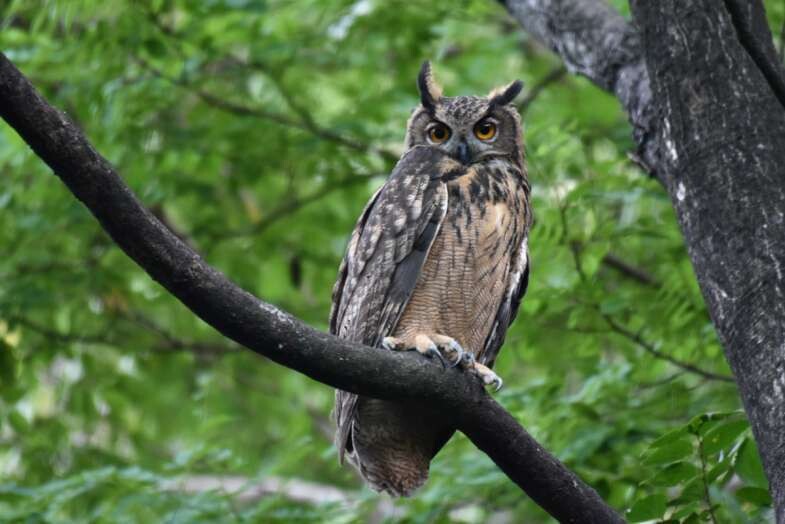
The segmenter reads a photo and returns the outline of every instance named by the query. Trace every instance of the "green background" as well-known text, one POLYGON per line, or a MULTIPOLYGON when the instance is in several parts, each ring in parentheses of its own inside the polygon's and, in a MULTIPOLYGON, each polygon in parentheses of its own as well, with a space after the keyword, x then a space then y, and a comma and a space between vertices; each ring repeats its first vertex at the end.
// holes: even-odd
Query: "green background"
MULTIPOLYGON (((766 483, 735 387, 700 293, 666 192, 631 162, 630 128, 615 99, 583 79, 560 73, 560 62, 523 33, 498 3, 489 0, 429 1, 258 0, 32 1, 0 2, 0 48, 51 102, 71 116, 149 208, 237 284, 321 329, 326 329, 331 287, 355 218, 401 154, 406 119, 418 100, 414 77, 426 57, 448 95, 483 94, 518 77, 526 82, 524 120, 535 220, 530 240, 532 265, 530 289, 496 366, 506 385, 496 397, 539 440, 631 520, 766 522, 771 519, 766 483)), ((460 434, 434 459, 430 482, 412 499, 394 500, 367 490, 350 469, 339 467, 331 439, 332 389, 232 345, 195 317, 134 265, 9 127, 1 125, 0 138, 0 522, 550 522, 547 516, 460 434), (342 499, 318 503, 293 499, 290 488, 265 494, 193 488, 201 476, 232 479, 249 486, 293 479, 315 483, 342 499)), ((782 2, 766 2, 778 49, 785 10, 782 2)))

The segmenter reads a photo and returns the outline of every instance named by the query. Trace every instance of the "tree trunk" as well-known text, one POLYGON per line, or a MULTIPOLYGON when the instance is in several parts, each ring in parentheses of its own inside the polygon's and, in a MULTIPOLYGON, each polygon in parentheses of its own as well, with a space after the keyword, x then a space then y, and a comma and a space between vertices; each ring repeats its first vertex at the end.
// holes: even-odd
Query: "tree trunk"
POLYGON ((693 1, 665 0, 630 0, 638 32, 601 0, 507 0, 506 7, 526 30, 562 57, 570 70, 584 75, 617 96, 630 117, 643 166, 661 181, 670 195, 707 305, 734 375, 763 459, 779 524, 785 522, 785 109, 785 75, 777 58, 760 0, 693 1))
MULTIPOLYGON (((710 0, 683 2, 678 0, 632 1, 635 19, 642 29, 644 55, 652 83, 654 109, 661 119, 659 140, 662 150, 658 171, 671 196, 704 297, 736 380, 768 475, 778 522, 785 522, 785 111, 778 95, 778 86, 769 82, 766 73, 744 41, 743 23, 729 10, 710 0)), ((763 25, 753 37, 772 42, 767 26, 763 25)))

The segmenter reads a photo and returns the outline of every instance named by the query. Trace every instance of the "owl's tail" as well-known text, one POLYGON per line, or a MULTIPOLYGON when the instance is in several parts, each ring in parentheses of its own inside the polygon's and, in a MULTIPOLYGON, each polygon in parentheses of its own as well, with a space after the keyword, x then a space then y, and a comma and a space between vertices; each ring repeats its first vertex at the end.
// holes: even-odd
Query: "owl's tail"
POLYGON ((453 432, 435 421, 440 419, 431 410, 427 410, 412 403, 400 403, 368 399, 360 397, 352 428, 351 442, 347 449, 348 457, 372 489, 398 497, 409 496, 427 481, 430 461, 453 432))

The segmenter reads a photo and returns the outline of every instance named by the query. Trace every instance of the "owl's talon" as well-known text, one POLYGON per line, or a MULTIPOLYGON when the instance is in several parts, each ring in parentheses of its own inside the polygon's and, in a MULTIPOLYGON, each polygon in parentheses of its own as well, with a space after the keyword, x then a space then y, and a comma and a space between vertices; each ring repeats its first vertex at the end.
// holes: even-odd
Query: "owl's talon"
POLYGON ((433 345, 429 346, 425 354, 427 356, 430 358, 436 357, 441 363, 444 369, 447 367, 446 362, 440 351, 439 351, 437 347, 434 343, 433 345))
POLYGON ((484 385, 495 385, 495 391, 499 391, 503 385, 502 379, 494 372, 486 366, 477 362, 473 362, 471 366, 470 370, 479 377, 484 385))
POLYGON ((443 335, 433 335, 431 338, 438 347, 442 350, 444 357, 451 361, 449 367, 454 367, 461 363, 462 356, 467 353, 456 340, 450 337, 443 335))
POLYGON ((466 369, 471 368, 475 365, 476 361, 474 355, 471 353, 466 352, 461 355, 459 362, 465 370, 466 369))
POLYGON ((393 351, 404 349, 404 345, 401 340, 395 337, 389 336, 383 338, 381 345, 384 349, 388 350, 393 351))

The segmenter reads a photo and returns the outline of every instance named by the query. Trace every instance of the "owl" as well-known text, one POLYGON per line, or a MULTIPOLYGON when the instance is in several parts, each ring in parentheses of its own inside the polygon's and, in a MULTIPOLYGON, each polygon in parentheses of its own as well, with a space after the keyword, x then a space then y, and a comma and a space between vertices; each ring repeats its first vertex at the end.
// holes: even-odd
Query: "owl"
MULTIPOLYGON (((488 385, 502 386, 502 380, 491 370, 528 284, 529 267, 527 238, 531 222, 530 188, 525 167, 520 115, 511 103, 523 86, 518 80, 483 97, 470 96, 444 97, 432 74, 430 63, 424 62, 417 79, 421 103, 413 112, 407 124, 404 152, 385 184, 372 196, 358 220, 334 286, 329 330, 335 335, 385 351, 413 350, 446 366, 458 366, 488 385)), ((373 490, 406 497, 427 481, 430 461, 456 431, 446 415, 418 401, 393 402, 360 396, 339 390, 335 396, 336 444, 341 462, 348 458, 373 490)))

